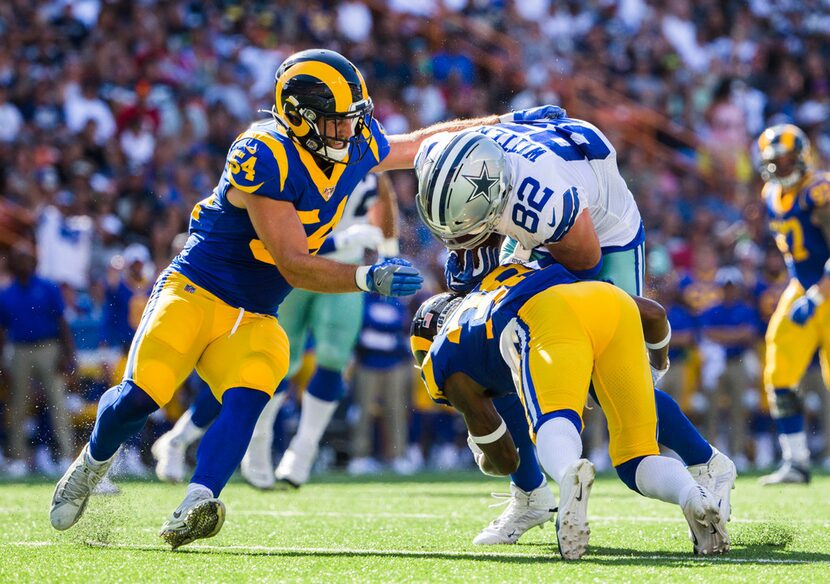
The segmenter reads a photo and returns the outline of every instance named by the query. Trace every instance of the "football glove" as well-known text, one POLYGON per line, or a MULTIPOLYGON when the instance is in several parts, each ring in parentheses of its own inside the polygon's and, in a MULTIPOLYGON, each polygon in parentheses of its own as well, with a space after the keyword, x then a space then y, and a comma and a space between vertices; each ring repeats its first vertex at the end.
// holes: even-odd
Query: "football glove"
POLYGON ((667 359, 666 367, 663 369, 657 369, 652 365, 650 365, 651 373, 654 387, 656 387, 658 383, 664 376, 668 371, 670 367, 670 361, 667 359))
POLYGON ((789 316, 791 320, 796 324, 803 326, 810 320, 816 311, 817 305, 816 301, 811 296, 804 296, 797 299, 792 305, 789 316))
POLYGON ((337 250, 347 248, 376 249, 383 241, 384 237, 381 229, 373 225, 365 224, 355 224, 342 231, 335 231, 332 235, 334 245, 337 250))
POLYGON ((461 257, 458 251, 454 250, 449 253, 445 266, 444 274, 447 286, 452 292, 467 293, 473 289, 485 276, 499 265, 500 248, 493 246, 481 246, 474 250, 463 250, 463 268, 461 264, 461 257))
POLYGON ((421 287, 423 279, 418 270, 406 260, 398 258, 392 258, 383 260, 371 266, 362 266, 357 269, 356 276, 356 283, 359 288, 365 291, 376 292, 385 296, 407 296, 416 293, 421 287))
POLYGON ((544 105, 528 109, 510 112, 499 117, 499 121, 505 123, 518 123, 560 119, 566 117, 567 113, 563 108, 553 105, 544 105))

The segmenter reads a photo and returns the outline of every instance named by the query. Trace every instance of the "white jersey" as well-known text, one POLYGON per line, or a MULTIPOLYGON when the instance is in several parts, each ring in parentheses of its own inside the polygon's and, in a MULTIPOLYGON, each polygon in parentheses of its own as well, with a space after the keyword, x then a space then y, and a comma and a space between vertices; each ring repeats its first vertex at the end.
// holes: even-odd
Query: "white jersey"
POLYGON ((478 128, 477 131, 495 140, 506 152, 513 186, 497 229, 501 233, 518 241, 521 246, 528 250, 561 240, 568 232, 583 211, 589 213, 602 248, 629 246, 641 239, 641 217, 635 201, 617 167, 616 150, 598 128, 582 120, 563 118, 543 122, 502 124, 478 128))
MULTIPOLYGON (((357 185, 350 195, 345 207, 342 217, 332 233, 341 232, 350 227, 357 224, 364 224, 368 222, 368 212, 378 198, 378 180, 376 175, 370 173, 357 185)), ((348 263, 360 263, 363 259, 363 250, 359 248, 346 248, 326 254, 326 258, 348 263)))

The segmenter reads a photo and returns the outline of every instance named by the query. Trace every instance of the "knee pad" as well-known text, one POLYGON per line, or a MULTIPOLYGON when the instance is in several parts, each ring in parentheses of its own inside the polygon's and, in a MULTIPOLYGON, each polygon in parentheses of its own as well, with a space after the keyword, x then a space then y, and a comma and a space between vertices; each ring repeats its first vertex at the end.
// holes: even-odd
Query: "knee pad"
POLYGON ((788 388, 775 388, 772 393, 770 401, 770 411, 773 418, 784 418, 792 416, 800 416, 803 412, 801 398, 797 392, 788 388))
POLYGON ((636 483, 636 473, 640 463, 646 456, 640 456, 627 461, 615 467, 615 469, 621 481, 632 490, 640 494, 641 494, 636 483))

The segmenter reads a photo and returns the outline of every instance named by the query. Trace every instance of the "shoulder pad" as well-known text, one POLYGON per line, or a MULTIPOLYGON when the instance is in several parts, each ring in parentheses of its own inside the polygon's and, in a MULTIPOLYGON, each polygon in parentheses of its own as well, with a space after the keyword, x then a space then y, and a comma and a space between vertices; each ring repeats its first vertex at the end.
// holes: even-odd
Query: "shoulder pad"
POLYGON ((269 133, 262 131, 255 126, 240 135, 229 151, 226 162, 226 167, 229 180, 233 186, 245 192, 265 194, 277 194, 283 190, 287 174, 288 163, 284 144, 277 138, 269 133))

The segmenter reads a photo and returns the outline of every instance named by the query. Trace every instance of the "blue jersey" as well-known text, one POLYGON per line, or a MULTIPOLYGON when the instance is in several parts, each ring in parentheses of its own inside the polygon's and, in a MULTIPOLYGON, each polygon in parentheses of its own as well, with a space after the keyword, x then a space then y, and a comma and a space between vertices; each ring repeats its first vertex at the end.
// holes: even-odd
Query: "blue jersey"
MULTIPOLYGON (((322 171, 311 154, 294 143, 273 119, 254 124, 236 139, 229 151, 221 178, 210 196, 198 203, 191 213, 189 236, 185 249, 172 261, 172 268, 232 306, 258 313, 276 315, 278 306, 292 289, 277 269, 275 262, 256 233, 246 210, 232 205, 226 197, 231 186, 247 193, 293 203, 305 230, 309 252, 315 255, 342 217, 350 194, 357 185, 390 151, 384 132, 374 119, 371 128, 372 138, 368 150, 360 160, 349 165, 334 164, 330 176, 322 171)), ((356 156, 355 146, 351 146, 350 156, 356 156)))
POLYGON ((454 311, 434 340, 422 367, 422 374, 429 393, 433 400, 439 403, 449 404, 442 390, 447 378, 456 372, 464 373, 480 385, 488 389, 492 396, 500 396, 515 392, 512 374, 500 351, 500 337, 505 327, 517 314, 519 310, 531 297, 555 285, 576 282, 577 278, 559 264, 554 264, 539 271, 519 264, 507 264, 499 267, 485 277, 479 286, 470 293, 454 311))
POLYGON ((820 227, 813 222, 812 216, 815 209, 830 202, 830 173, 818 173, 799 191, 784 191, 779 184, 766 183, 762 192, 770 221, 770 227, 774 233, 777 245, 784 255, 791 278, 796 278, 805 289, 817 283, 822 275, 825 262, 830 258, 830 248, 820 227))

